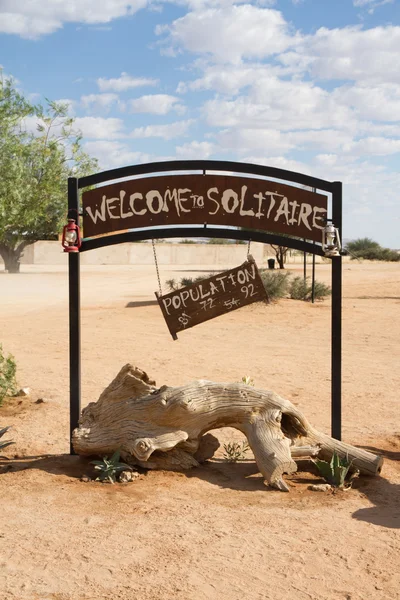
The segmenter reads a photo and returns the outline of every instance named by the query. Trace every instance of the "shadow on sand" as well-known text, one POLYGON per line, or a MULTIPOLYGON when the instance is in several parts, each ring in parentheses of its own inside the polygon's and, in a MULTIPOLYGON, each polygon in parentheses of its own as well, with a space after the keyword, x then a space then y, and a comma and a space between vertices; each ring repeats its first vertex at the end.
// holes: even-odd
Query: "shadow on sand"
POLYGON ((143 301, 132 301, 127 303, 126 308, 136 308, 140 307, 153 306, 158 304, 157 300, 145 300, 143 301))
POLYGON ((11 472, 15 473, 23 470, 34 469, 40 470, 55 475, 65 476, 78 479, 84 474, 88 472, 95 471, 90 463, 91 458, 62 454, 64 455, 48 455, 28 456, 7 460, 0 459, 0 473, 11 472))
MULTIPOLYGON (((360 509, 351 516, 359 521, 365 521, 378 526, 396 529, 400 529, 400 485, 392 483, 383 477, 377 477, 363 478, 359 480, 357 487, 374 505, 368 508, 360 509)), ((374 446, 361 446, 366 450, 382 456, 387 460, 396 462, 400 460, 400 451, 396 450, 389 450, 385 448, 378 448, 374 446)))

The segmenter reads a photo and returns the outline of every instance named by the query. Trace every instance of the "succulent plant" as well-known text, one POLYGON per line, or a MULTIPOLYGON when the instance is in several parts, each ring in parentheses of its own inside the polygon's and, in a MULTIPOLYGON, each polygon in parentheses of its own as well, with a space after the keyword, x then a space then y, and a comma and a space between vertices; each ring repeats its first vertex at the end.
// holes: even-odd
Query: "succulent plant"
MULTIPOLYGON (((0 450, 2 450, 4 449, 10 445, 15 443, 15 442, 8 440, 4 441, 0 441, 0 450)), ((0 439, 10 428, 10 426, 8 426, 0 429, 0 439)))
POLYGON ((320 474, 326 481, 334 487, 341 489, 345 489, 346 485, 345 484, 347 474, 352 464, 347 458, 341 458, 335 451, 329 464, 327 461, 316 459, 313 461, 317 467, 320 474))
POLYGON ((122 471, 131 470, 133 469, 130 466, 123 462, 119 462, 120 456, 120 452, 116 451, 110 458, 104 457, 101 461, 95 460, 90 463, 94 465, 95 470, 100 471, 100 473, 96 480, 97 481, 105 482, 108 481, 113 484, 116 482, 118 473, 122 471))

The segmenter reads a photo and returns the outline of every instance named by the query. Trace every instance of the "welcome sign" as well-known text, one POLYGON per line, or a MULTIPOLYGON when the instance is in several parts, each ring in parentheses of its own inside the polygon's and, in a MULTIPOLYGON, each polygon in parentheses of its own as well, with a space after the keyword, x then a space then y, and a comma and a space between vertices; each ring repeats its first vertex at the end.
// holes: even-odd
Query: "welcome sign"
POLYGON ((83 212, 83 231, 86 238, 129 229, 174 225, 203 224, 231 226, 287 234, 320 242, 327 212, 327 196, 307 190, 262 179, 221 175, 204 175, 187 174, 132 179, 87 191, 82 194, 83 212))

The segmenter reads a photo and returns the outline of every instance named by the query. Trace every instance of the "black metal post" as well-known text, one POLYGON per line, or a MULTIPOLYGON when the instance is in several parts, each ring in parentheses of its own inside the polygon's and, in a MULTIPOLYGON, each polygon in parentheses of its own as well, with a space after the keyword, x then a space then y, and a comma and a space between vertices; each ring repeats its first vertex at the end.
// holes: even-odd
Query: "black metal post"
MULTIPOLYGON (((316 261, 315 258, 316 256, 314 252, 312 255, 312 287, 311 300, 313 304, 315 301, 315 265, 316 261)), ((315 246, 315 242, 313 242, 314 247, 315 246)))
MULTIPOLYGON (((75 454, 71 442, 73 430, 77 427, 80 415, 81 405, 81 389, 80 324, 80 256, 79 252, 70 252, 69 257, 69 354, 70 376, 70 454, 75 454)), ((79 224, 79 207, 78 180, 75 178, 68 178, 68 216, 75 219, 79 224)))
MULTIPOLYGON (((332 330, 331 335, 331 374, 332 378, 331 385, 331 436, 341 441, 342 385, 342 379, 341 375, 342 365, 342 257, 332 257, 332 309, 331 326, 332 330)), ((342 228, 342 182, 334 182, 334 188, 332 196, 332 223, 338 228, 341 239, 343 239, 342 228)))
MULTIPOLYGON (((306 262, 307 258, 307 254, 304 250, 303 257, 303 273, 304 281, 306 281, 307 273, 307 264, 306 262)), ((304 242, 307 240, 303 239, 304 242)))
MULTIPOLYGON (((313 304, 315 301, 315 251, 312 255, 312 289, 311 300, 313 304)), ((316 191, 316 188, 314 187, 313 186, 312 190, 315 194, 316 191)), ((315 248, 315 242, 314 240, 313 245, 315 248)))

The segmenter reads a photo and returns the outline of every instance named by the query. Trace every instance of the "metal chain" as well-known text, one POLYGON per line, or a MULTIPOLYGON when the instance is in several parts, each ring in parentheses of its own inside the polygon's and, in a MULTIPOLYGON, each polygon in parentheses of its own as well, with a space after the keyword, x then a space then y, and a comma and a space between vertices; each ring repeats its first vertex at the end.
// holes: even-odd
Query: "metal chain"
POLYGON ((247 257, 249 257, 250 253, 251 240, 250 238, 248 242, 247 253, 247 257))
POLYGON ((162 290, 160 276, 158 265, 157 257, 156 253, 156 249, 154 239, 152 239, 153 252, 154 256, 155 263, 158 281, 159 289, 159 293, 161 297, 162 295, 162 290))

